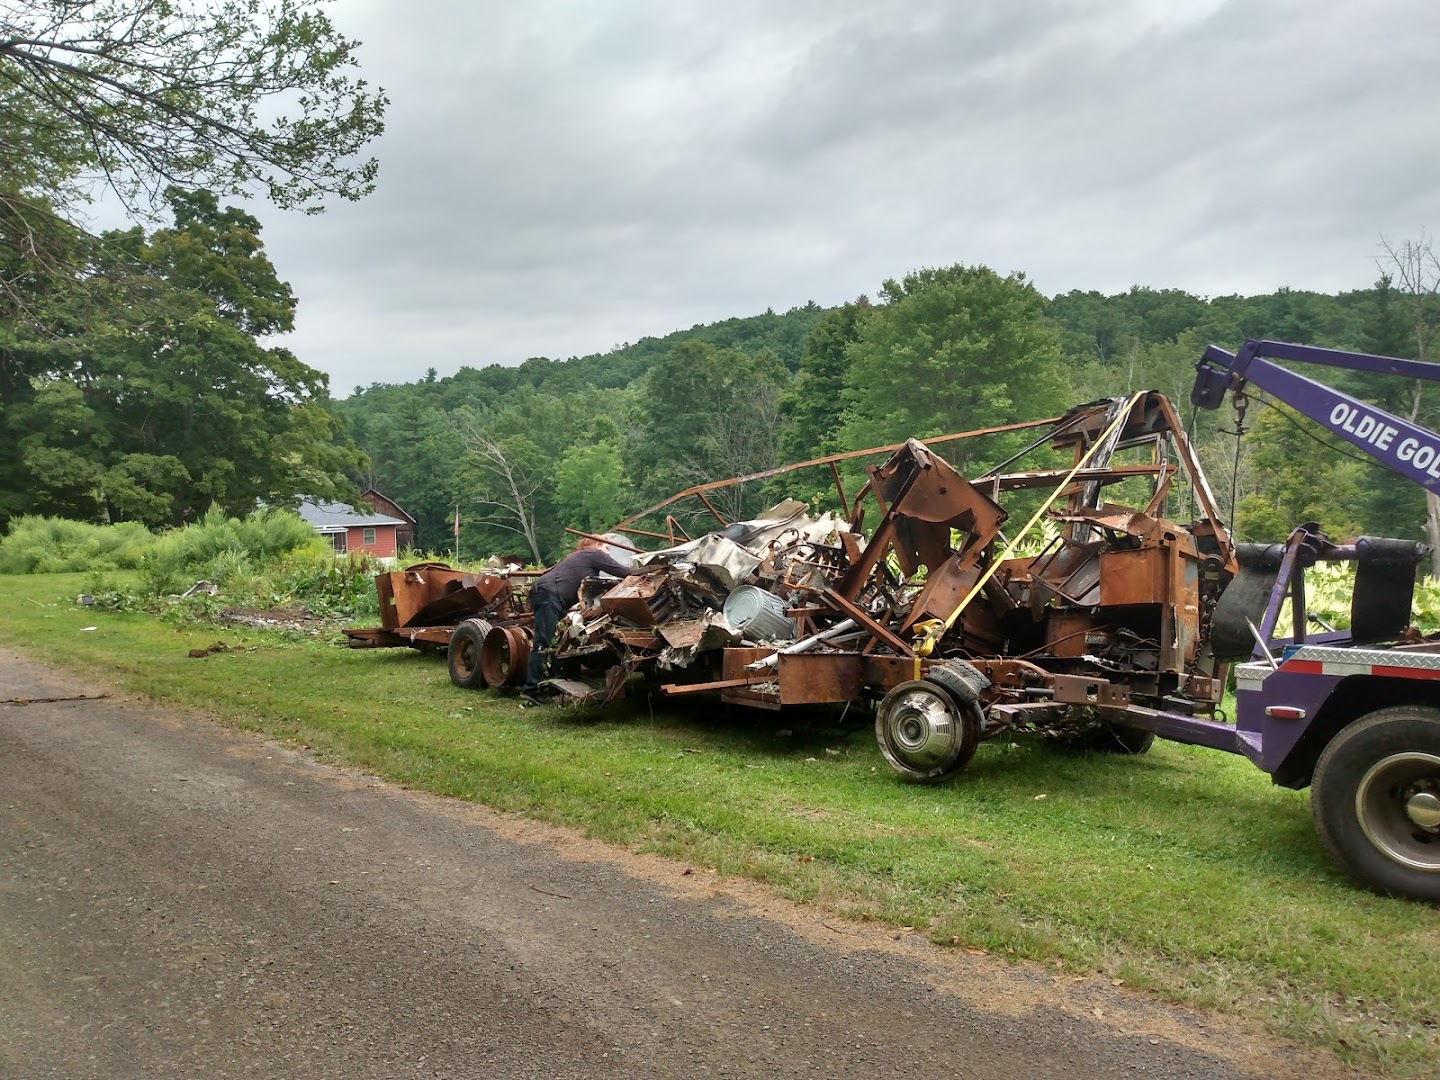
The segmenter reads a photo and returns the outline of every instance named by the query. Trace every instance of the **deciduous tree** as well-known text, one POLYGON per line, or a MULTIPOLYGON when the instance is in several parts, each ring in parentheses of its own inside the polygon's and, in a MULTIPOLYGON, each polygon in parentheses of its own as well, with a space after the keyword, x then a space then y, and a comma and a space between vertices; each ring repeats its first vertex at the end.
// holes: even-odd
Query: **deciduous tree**
MULTIPOLYGON (((919 270, 898 281, 885 281, 881 294, 884 303, 867 318, 849 352, 851 362, 842 443, 850 449, 1049 416, 1063 409, 1069 392, 1061 364, 1058 330, 1045 315, 1045 298, 1019 273, 1002 277, 986 266, 959 266, 919 270)), ((962 442, 956 449, 963 470, 970 445, 962 442)))

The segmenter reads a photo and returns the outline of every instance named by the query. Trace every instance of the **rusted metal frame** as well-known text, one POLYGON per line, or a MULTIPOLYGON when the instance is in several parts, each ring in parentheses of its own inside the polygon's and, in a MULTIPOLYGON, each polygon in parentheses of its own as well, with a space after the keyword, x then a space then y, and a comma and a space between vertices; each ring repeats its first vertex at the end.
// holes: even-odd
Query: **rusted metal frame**
POLYGON ((1166 466, 1166 471, 1156 483, 1155 489, 1143 512, 1152 517, 1160 517, 1162 509, 1171 489, 1173 478, 1179 467, 1170 465, 1165 454, 1165 450, 1168 442, 1173 442, 1174 434, 1169 432, 1162 432, 1154 440, 1152 446, 1152 460, 1155 464, 1166 466))
MULTIPOLYGON (((880 521, 858 561, 853 561, 841 577, 841 582, 847 582, 848 600, 858 595, 876 566, 883 560, 895 533, 894 517, 887 510, 882 513, 880 521)), ((895 500, 896 505, 903 499, 918 476, 918 470, 910 478, 895 500)), ((878 493, 874 493, 877 503, 884 504, 878 493)), ((864 489, 857 498, 864 496, 864 489)), ((867 484, 866 490, 870 490, 872 486, 867 484)))
POLYGON ((1108 438, 1111 431, 1127 422, 1136 404, 1145 397, 1142 391, 1132 396, 1130 405, 1123 414, 1117 417, 1077 460, 1070 474, 1046 500, 1000 555, 992 561, 966 595, 947 618, 937 621, 938 625, 926 630, 922 644, 925 648, 915 650, 922 655, 928 656, 943 635, 951 629, 964 611, 1002 564, 1012 556, 1020 541, 1039 520, 1044 513, 1087 462, 1091 454, 1108 438))
POLYGON ((879 639, 906 656, 915 656, 914 650, 909 644, 872 618, 866 611, 853 602, 832 589, 826 589, 820 595, 824 601, 854 620, 874 637, 879 639))
POLYGON ((1156 487, 1155 491, 1143 512, 1148 516, 1157 518, 1162 516, 1160 512, 1170 492, 1175 471, 1171 469, 1165 473, 1156 487))
POLYGON ((675 535, 677 531, 686 543, 692 539, 688 533, 680 523, 673 515, 667 514, 665 521, 672 547, 675 543, 675 535))
POLYGON ((829 465, 833 480, 838 494, 840 505, 843 508, 849 505, 839 470, 838 465, 835 461, 831 461, 829 465))
POLYGON ((1291 590, 1292 641, 1300 645, 1306 641, 1308 616, 1303 568, 1292 577, 1291 590))
POLYGON ((616 546, 635 553, 644 553, 643 549, 630 545, 620 541, 589 533, 569 527, 565 527, 564 532, 603 544, 616 546))
MULTIPOLYGON (((613 528, 624 531, 625 527, 646 517, 650 514, 685 498, 756 480, 767 479, 804 468, 840 462, 862 457, 891 453, 902 448, 906 442, 824 456, 801 462, 722 480, 692 486, 622 520, 613 528)), ((948 434, 918 441, 927 446, 1055 424, 1062 417, 1052 417, 1044 419, 1001 425, 964 432, 948 434)))
POLYGON ((1087 419, 1096 411, 1105 407, 1101 405, 1087 412, 1076 414, 1067 424, 1059 425, 1065 416, 1055 418, 1053 422, 1059 426, 1055 430, 1032 442, 1002 462, 998 463, 985 473, 971 480, 972 485, 978 486, 982 483, 995 479, 1005 467, 1024 458, 1047 443, 1052 443, 1065 433, 1070 431, 1087 419))
POLYGON ((1052 640, 1028 652, 1016 655, 1013 659, 1022 660, 1038 655, 1042 655, 1060 643, 1097 631, 1113 629, 1114 623, 1092 623, 1085 626, 1080 629, 1052 640))
POLYGON ((1206 517, 1215 528, 1215 534, 1228 570, 1233 574, 1239 572, 1229 529, 1223 522, 1207 479, 1194 454, 1179 418, 1168 398, 1157 394, 1159 407, 1174 438, 1177 455, 1185 467, 1189 479, 1206 517))
POLYGON ((623 527, 617 526, 611 531, 621 532, 633 536, 641 536, 673 542, 673 534, 662 533, 630 527, 623 527))
POLYGON ((740 688, 775 681, 774 672, 768 672, 741 678, 694 684, 665 684, 660 687, 661 691, 668 696, 674 696, 740 688))
POLYGON ((714 517, 719 521, 722 526, 729 525, 730 521, 722 515, 710 501, 703 492, 695 492, 696 496, 699 500, 714 517))
MULTIPOLYGON (((1156 476, 1168 471, 1173 473, 1177 467, 1172 465, 1137 464, 1115 466, 1093 469, 1083 469, 1075 473, 1073 482, 1079 484, 1097 481, 1104 483, 1118 481, 1137 476, 1156 476)), ((1062 468, 1031 472, 1000 474, 983 481, 972 482, 978 487, 980 482, 991 483, 1000 491, 1011 491, 1034 487, 1042 487, 1070 474, 1070 469, 1062 468)))
POLYGON ((854 497, 853 505, 841 508, 849 511, 849 522, 852 532, 859 532, 863 522, 863 503, 866 495, 871 493, 879 509, 882 522, 889 511, 884 500, 878 492, 874 491, 873 477, 868 477, 854 497))

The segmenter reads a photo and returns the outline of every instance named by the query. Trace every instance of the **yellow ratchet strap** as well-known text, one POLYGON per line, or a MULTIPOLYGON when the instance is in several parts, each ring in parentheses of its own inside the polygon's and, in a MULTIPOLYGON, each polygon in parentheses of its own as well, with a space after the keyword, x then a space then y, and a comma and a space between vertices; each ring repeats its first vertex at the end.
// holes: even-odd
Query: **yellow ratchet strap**
POLYGON ((1085 467, 1098 448, 1106 442, 1114 431, 1125 423, 1137 402, 1143 398, 1145 391, 1134 393, 1125 409, 1094 442, 1000 555, 991 561, 986 570, 947 618, 926 620, 911 627, 917 636, 913 647, 918 657, 929 657, 936 646, 1003 563, 1011 557, 1021 541, 1034 527, 1079 471, 1085 467))

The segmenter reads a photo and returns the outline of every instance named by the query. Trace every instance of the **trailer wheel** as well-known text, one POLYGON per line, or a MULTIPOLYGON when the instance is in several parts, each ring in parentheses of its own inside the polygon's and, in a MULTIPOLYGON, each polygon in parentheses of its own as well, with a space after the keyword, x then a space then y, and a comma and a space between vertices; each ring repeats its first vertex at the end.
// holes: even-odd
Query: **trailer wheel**
POLYGON ((947 691, 935 683, 923 680, 902 683, 891 690, 880 703, 876 716, 876 734, 880 749, 889 764, 905 779, 918 782, 938 781, 963 768, 973 756, 978 745, 978 726, 973 710, 961 704, 947 691))
POLYGON ((1440 709, 1417 706, 1400 706, 1378 710, 1344 728, 1326 747, 1315 769, 1311 799, 1312 813, 1320 840, 1330 856, 1358 880, 1376 892, 1433 902, 1440 901, 1440 709))
POLYGON ((487 685, 480 664, 482 644, 492 625, 484 619, 468 619, 459 624, 451 635, 447 652, 448 666, 451 680, 454 685, 467 689, 484 689, 487 685))

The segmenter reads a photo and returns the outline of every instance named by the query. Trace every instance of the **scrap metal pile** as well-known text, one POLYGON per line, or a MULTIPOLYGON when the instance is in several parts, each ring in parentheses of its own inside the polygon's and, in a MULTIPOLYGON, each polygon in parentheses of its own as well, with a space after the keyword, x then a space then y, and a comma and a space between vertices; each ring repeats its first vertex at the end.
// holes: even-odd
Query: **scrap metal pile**
MULTIPOLYGON (((935 779, 963 766, 981 740, 1013 724, 1116 739, 1123 749, 1148 745, 1149 734, 1125 727, 1124 719, 1141 709, 1210 715, 1221 697, 1224 668, 1207 647, 1217 599, 1236 569, 1231 542, 1169 400, 1156 392, 1078 406, 1060 417, 840 455, 694 487, 616 525, 616 534, 671 541, 662 551, 637 552, 632 575, 586 581, 579 602, 559 625, 547 689, 566 698, 609 701, 640 679, 670 695, 717 692, 724 701, 769 708, 820 703, 877 702, 876 729, 885 757, 906 777, 935 779), (707 496, 719 489, 828 466, 843 512, 814 514, 805 503, 782 501, 752 520, 731 522, 707 496), (1001 464, 968 478, 941 457, 937 446, 1033 428, 1035 439, 1001 464), (839 463, 867 456, 890 455, 871 467, 854 499, 846 497, 839 463), (688 539, 680 528, 685 504, 703 506, 717 527, 688 539), (1049 453, 1051 468, 1015 471, 1028 456, 1049 453), (1131 492, 1133 506, 1105 501, 1106 489, 1131 492), (1164 517, 1167 506, 1185 506, 1188 525, 1164 517), (664 532, 639 527, 664 513, 664 532)), ((522 604, 494 601, 469 632, 462 622, 450 644, 452 677, 463 686, 518 682, 530 647, 522 604)), ((463 587, 502 598, 496 586, 474 581, 463 587)))

